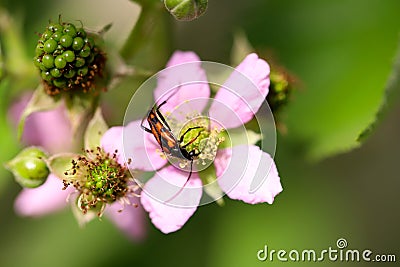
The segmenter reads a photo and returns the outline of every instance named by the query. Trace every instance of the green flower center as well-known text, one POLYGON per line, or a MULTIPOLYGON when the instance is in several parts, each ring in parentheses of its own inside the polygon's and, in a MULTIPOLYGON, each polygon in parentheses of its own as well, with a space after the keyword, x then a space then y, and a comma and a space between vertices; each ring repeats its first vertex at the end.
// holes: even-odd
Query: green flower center
MULTIPOLYGON (((185 148, 188 152, 193 151, 196 153, 200 153, 197 158, 198 160, 195 161, 198 166, 198 170, 210 165, 213 161, 216 155, 218 148, 219 144, 224 141, 224 138, 220 135, 225 129, 211 128, 210 118, 196 114, 188 115, 186 123, 181 124, 174 120, 171 122, 172 126, 171 125, 172 129, 180 129, 176 135, 179 139, 183 137, 182 143, 180 145, 181 147, 186 146, 185 148)), ((188 162, 181 162, 180 165, 183 169, 188 162)))
POLYGON ((102 149, 98 148, 97 151, 86 151, 86 155, 80 157, 71 164, 73 164, 72 173, 76 178, 72 184, 80 193, 78 200, 78 207, 83 213, 87 213, 90 209, 99 210, 99 217, 103 212, 106 204, 112 203, 118 200, 124 203, 130 204, 127 196, 131 195, 136 196, 135 192, 138 188, 129 174, 129 172, 126 166, 121 166, 117 161, 117 151, 113 154, 105 153, 102 149))

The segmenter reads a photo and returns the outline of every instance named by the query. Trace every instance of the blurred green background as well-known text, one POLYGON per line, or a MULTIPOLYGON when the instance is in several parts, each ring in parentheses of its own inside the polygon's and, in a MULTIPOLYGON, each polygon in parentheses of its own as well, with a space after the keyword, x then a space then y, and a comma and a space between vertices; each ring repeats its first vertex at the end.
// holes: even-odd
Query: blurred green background
MULTIPOLYGON (((107 220, 94 221, 81 230, 69 210, 37 219, 18 218, 13 212, 13 202, 20 189, 8 172, 0 170, 0 266, 76 266, 263 266, 287 265, 292 264, 307 266, 363 266, 367 263, 341 262, 303 263, 259 262, 255 254, 266 245, 272 249, 314 249, 318 250, 335 247, 337 238, 346 238, 351 249, 371 249, 374 253, 395 254, 400 262, 399 168, 400 150, 400 101, 396 97, 396 87, 390 96, 391 107, 370 137, 361 145, 355 139, 373 121, 382 101, 386 85, 394 63, 400 33, 400 2, 396 0, 351 0, 323 1, 255 0, 251 1, 211 0, 206 14, 194 22, 176 22, 165 12, 158 15, 160 19, 147 43, 131 61, 135 64, 160 70, 174 49, 193 50, 203 59, 229 64, 234 33, 243 29, 254 49, 265 58, 273 57, 295 75, 300 82, 291 102, 279 116, 288 129, 286 134, 278 133, 276 160, 284 189, 272 205, 250 205, 227 199, 224 208, 214 204, 201 207, 180 231, 165 236, 148 222, 147 239, 140 243, 132 243, 107 220)), ((36 38, 49 19, 55 19, 62 13, 64 20, 82 20, 85 24, 98 29, 110 22, 115 22, 107 38, 111 46, 120 47, 137 19, 139 9, 127 1, 46 1, 2 0, 1 4, 23 28, 22 40, 28 58, 33 57, 36 38)), ((103 99, 112 110, 107 119, 111 125, 121 124, 125 106, 130 96, 143 79, 126 79, 119 88, 108 93, 103 99)), ((8 160, 16 154, 18 146, 13 133, 7 125, 1 125, 1 161, 8 160)), ((1 101, 2 116, 10 103, 1 101)), ((384 266, 397 266, 396 263, 380 263, 384 266)), ((372 267, 379 263, 368 263, 372 267)))

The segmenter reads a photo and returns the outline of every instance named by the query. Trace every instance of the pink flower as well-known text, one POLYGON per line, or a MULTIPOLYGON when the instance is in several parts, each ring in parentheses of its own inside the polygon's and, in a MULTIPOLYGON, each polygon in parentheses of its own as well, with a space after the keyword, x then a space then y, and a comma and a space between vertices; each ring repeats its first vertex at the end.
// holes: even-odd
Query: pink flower
MULTIPOLYGON (((65 114, 65 108, 63 105, 55 109, 44 112, 33 113, 27 119, 23 136, 23 142, 27 145, 34 145, 43 147, 47 151, 54 153, 64 152, 72 149, 71 133, 68 119, 65 114)), ((59 211, 67 206, 67 201, 75 192, 74 187, 69 187, 65 190, 62 190, 64 186, 63 181, 53 174, 50 174, 44 184, 37 188, 32 189, 24 188, 17 197, 14 205, 16 213, 21 216, 36 217, 59 211)), ((105 213, 108 218, 129 237, 137 241, 144 239, 146 235, 146 227, 144 217, 144 211, 139 202, 137 207, 126 205, 123 207, 116 201, 106 209, 105 213), (122 212, 118 212, 122 209, 122 212)), ((12 121, 17 121, 29 99, 28 94, 11 107, 9 116, 12 121)), ((116 148, 109 147, 114 153, 116 148)))
MULTIPOLYGON (((276 166, 271 156, 256 146, 246 144, 223 149, 219 149, 213 162, 219 187, 231 198, 253 204, 266 202, 272 204, 275 196, 283 190, 281 185, 276 166)), ((252 119, 259 109, 268 94, 269 80, 269 65, 255 54, 250 54, 239 64, 216 94, 208 111, 212 127, 217 127, 221 125, 225 129, 241 127, 252 119)), ((153 224, 165 234, 179 230, 193 214, 199 205, 202 194, 202 181, 194 171, 190 180, 182 190, 189 173, 174 166, 168 166, 158 171, 144 186, 141 197, 141 202, 145 210, 148 211, 153 224)), ((177 120, 181 120, 194 111, 203 112, 210 98, 210 90, 206 74, 197 55, 192 52, 178 52, 174 53, 167 65, 167 69, 163 70, 158 77, 158 83, 154 93, 154 97, 158 104, 167 101, 160 109, 163 114, 173 114, 177 120), (175 90, 173 94, 167 92, 171 89, 175 90), (172 88, 179 86, 177 90, 172 88)), ((151 134, 143 131, 139 126, 140 121, 133 121, 123 128, 119 127, 118 132, 132 138, 125 139, 127 143, 118 145, 124 148, 125 157, 130 157, 133 152, 145 151, 147 155, 140 156, 140 163, 134 163, 136 168, 144 170, 153 170, 158 169, 165 165, 167 161, 164 157, 160 157, 160 147, 151 134)))
MULTIPOLYGON (((56 212, 67 206, 67 199, 71 199, 74 194, 74 188, 69 186, 66 190, 62 190, 63 184, 59 178, 52 174, 50 174, 46 182, 42 186, 32 189, 23 189, 16 199, 14 206, 17 214, 21 216, 37 217, 56 212)), ((140 205, 136 207, 126 204, 123 208, 117 201, 107 207, 104 214, 121 230, 130 238, 135 241, 142 241, 146 236, 146 226, 144 218, 144 211, 140 204, 141 203, 135 203, 133 199, 131 202, 140 205)))
POLYGON ((25 216, 34 217, 41 216, 58 211, 66 206, 69 194, 73 193, 72 187, 66 190, 62 190, 63 186, 61 180, 54 175, 50 174, 47 179, 45 183, 41 186, 37 188, 25 188, 20 192, 15 201, 14 206, 16 213, 21 216, 25 216))
MULTIPOLYGON (((65 107, 63 103, 57 108, 52 110, 34 113, 26 119, 25 125, 25 129, 22 136, 22 141, 25 145, 38 146, 43 147, 48 153, 55 153, 69 151, 72 147, 72 137, 71 128, 65 112, 65 107)), ((9 116, 10 120, 16 127, 23 111, 31 98, 31 94, 27 93, 22 96, 21 98, 14 102, 9 111, 9 116)))
MULTIPOLYGON (((71 149, 72 144, 71 133, 68 120, 65 113, 65 108, 63 105, 53 110, 34 113, 26 119, 25 125, 25 129, 22 136, 22 141, 25 145, 38 146, 43 148, 50 153, 56 153, 71 149)), ((41 187, 33 189, 24 188, 17 197, 15 204, 15 209, 16 213, 22 216, 39 216, 56 211, 66 206, 66 199, 71 190, 62 190, 63 184, 58 178, 53 175, 49 175, 48 179, 41 187)), ((16 127, 24 109, 28 103, 31 96, 31 93, 26 93, 11 106, 8 114, 11 122, 15 124, 16 127)))

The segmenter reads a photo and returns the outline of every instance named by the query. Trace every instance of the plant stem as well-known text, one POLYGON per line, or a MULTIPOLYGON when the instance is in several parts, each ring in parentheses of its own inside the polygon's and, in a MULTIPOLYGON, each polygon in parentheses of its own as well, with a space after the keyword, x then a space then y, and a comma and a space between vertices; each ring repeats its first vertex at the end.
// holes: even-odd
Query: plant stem
POLYGON ((127 61, 135 56, 139 49, 145 44, 149 41, 149 37, 153 31, 158 21, 161 14, 158 13, 162 11, 161 6, 162 8, 161 2, 150 3, 149 1, 134 1, 141 4, 141 12, 138 20, 128 38, 125 44, 120 52, 121 56, 127 61))

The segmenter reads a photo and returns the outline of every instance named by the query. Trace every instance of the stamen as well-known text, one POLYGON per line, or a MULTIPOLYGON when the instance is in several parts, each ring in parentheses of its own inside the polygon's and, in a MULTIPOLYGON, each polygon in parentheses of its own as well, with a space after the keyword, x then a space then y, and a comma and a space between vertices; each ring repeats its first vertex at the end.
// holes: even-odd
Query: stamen
MULTIPOLYGON (((69 185, 73 185, 80 193, 78 201, 78 207, 84 214, 91 210, 98 210, 97 215, 101 217, 107 204, 117 201, 124 203, 130 203, 129 197, 135 197, 139 196, 136 192, 139 188, 135 183, 134 179, 130 176, 127 165, 121 166, 117 161, 118 150, 111 154, 106 153, 99 147, 95 150, 86 150, 86 155, 72 161, 72 169, 65 173, 75 177, 70 181, 63 181, 65 190, 69 185)), ((127 163, 132 163, 130 158, 127 163)))
MULTIPOLYGON (((218 148, 219 144, 225 140, 220 137, 220 133, 225 129, 219 129, 215 126, 212 130, 210 127, 210 119, 206 117, 202 116, 197 113, 189 114, 186 117, 188 121, 185 125, 181 125, 180 129, 180 134, 182 134, 186 131, 191 128, 200 127, 200 128, 191 130, 184 136, 183 141, 183 145, 188 144, 185 149, 188 151, 194 150, 196 153, 201 152, 198 156, 199 160, 195 161, 196 163, 204 166, 215 158, 218 148)), ((183 169, 187 164, 187 162, 182 163, 183 169)))

